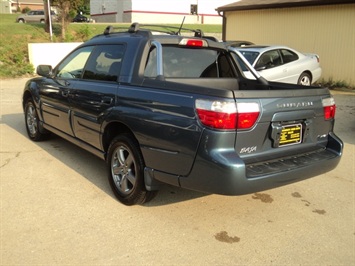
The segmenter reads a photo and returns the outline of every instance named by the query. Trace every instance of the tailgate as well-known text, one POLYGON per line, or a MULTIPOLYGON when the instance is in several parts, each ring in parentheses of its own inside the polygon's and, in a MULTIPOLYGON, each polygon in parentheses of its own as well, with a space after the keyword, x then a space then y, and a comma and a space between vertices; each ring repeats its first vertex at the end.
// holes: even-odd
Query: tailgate
MULTIPOLYGON (((329 102, 334 103, 328 89, 320 88, 313 89, 307 88, 308 89, 264 91, 252 91, 236 92, 236 99, 237 103, 244 103, 257 102, 260 107, 260 113, 257 121, 251 129, 247 130, 238 130, 236 136, 235 149, 238 154, 252 171, 247 174, 250 176, 257 176, 257 173, 252 173, 260 168, 269 168, 267 172, 276 171, 280 171, 280 167, 287 169, 300 166, 304 163, 311 163, 312 160, 321 160, 325 156, 336 156, 336 154, 325 150, 332 135, 334 121, 333 117, 325 119, 325 109, 324 104, 329 102)), ((265 175, 265 169, 261 170, 265 175)))

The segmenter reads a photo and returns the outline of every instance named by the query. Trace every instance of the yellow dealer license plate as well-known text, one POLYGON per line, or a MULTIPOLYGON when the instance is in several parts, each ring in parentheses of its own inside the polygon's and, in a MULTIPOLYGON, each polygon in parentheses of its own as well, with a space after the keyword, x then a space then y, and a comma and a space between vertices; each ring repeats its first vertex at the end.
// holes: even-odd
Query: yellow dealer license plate
POLYGON ((293 124, 291 125, 286 125, 282 127, 282 129, 280 137, 279 146, 284 146, 289 145, 298 144, 302 142, 302 124, 293 124))

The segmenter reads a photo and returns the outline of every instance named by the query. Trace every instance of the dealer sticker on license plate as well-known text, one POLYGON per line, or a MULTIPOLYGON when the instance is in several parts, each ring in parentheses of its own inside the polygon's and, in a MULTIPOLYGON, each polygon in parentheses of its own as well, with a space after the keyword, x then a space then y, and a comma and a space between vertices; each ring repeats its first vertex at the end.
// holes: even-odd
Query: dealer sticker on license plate
POLYGON ((291 125, 286 125, 282 127, 282 129, 279 142, 279 146, 283 146, 287 145, 298 144, 302 142, 302 124, 293 124, 291 125))

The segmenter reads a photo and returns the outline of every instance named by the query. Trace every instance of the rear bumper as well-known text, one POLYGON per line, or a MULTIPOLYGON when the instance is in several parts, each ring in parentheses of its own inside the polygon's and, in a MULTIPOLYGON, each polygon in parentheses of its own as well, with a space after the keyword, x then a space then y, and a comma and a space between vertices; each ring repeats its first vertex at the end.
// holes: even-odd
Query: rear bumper
POLYGON ((322 72, 322 70, 320 67, 312 71, 312 84, 319 80, 321 76, 322 72))
POLYGON ((204 145, 200 145, 194 166, 189 176, 179 178, 179 182, 181 187, 194 190, 217 194, 230 195, 239 195, 257 192, 281 186, 299 181, 325 173, 335 168, 339 162, 342 154, 343 144, 341 140, 334 134, 330 134, 327 148, 294 156, 246 165, 240 157, 236 154, 234 150, 206 150, 204 145))

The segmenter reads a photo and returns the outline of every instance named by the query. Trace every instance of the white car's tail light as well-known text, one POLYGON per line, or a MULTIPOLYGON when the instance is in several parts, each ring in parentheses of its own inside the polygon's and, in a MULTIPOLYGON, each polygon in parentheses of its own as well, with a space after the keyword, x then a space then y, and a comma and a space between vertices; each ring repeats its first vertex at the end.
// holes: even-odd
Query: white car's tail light
POLYGON ((324 116, 325 120, 329 120, 334 118, 335 116, 336 107, 334 98, 332 97, 328 97, 330 98, 326 98, 322 99, 322 103, 324 112, 324 116))
POLYGON ((213 128, 218 129, 248 129, 254 126, 259 116, 260 112, 259 103, 238 103, 226 101, 214 101, 198 99, 195 104, 197 113, 200 120, 203 125, 213 128))

